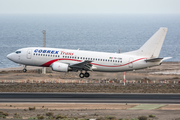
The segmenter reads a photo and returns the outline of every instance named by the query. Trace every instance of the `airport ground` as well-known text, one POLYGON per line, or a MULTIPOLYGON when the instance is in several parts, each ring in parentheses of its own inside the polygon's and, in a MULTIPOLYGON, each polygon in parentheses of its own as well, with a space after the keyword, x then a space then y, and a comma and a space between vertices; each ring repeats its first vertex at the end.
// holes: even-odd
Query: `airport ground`
MULTIPOLYGON (((91 76, 87 78, 80 79, 77 72, 62 73, 54 72, 53 73, 50 69, 46 75, 41 74, 40 68, 28 67, 28 73, 22 73, 22 67, 16 68, 0 69, 0 92, 87 92, 120 93, 180 93, 180 62, 165 62, 160 66, 154 67, 142 70, 126 72, 126 78, 127 82, 125 87, 123 83, 120 83, 121 79, 123 82, 123 73, 112 73, 94 72, 90 72, 91 76), (76 83, 71 83, 73 81, 76 83), (91 82, 96 81, 98 82, 91 82)), ((174 105, 157 104, 153 105, 153 104, 141 106, 141 104, 124 104, 126 103, 118 104, 99 104, 63 103, 0 103, 0 111, 10 114, 7 118, 17 117, 18 115, 24 119, 40 116, 44 116, 44 118, 49 118, 45 113, 52 112, 54 117, 58 115, 62 117, 65 116, 69 118, 93 119, 98 118, 102 120, 105 119, 115 118, 118 119, 123 118, 129 120, 137 118, 140 116, 147 116, 148 119, 159 120, 175 120, 176 118, 180 118, 180 106, 176 104, 174 105), (35 110, 29 110, 30 106, 31 108, 35 107, 35 110), (155 117, 148 117, 150 115, 157 116, 155 117), (149 109, 153 106, 157 106, 155 108, 149 109)))
POLYGON ((92 72, 90 72, 90 77, 81 79, 78 77, 79 73, 77 72, 61 73, 63 72, 53 72, 49 68, 47 74, 41 74, 41 69, 36 67, 27 67, 28 71, 25 73, 22 72, 23 67, 3 69, 0 69, 0 85, 1 83, 0 91, 3 92, 93 92, 116 93, 180 93, 180 62, 165 62, 160 66, 155 67, 134 71, 126 72, 126 83, 125 87, 123 81, 123 73, 119 72, 119 73, 92 72))
POLYGON ((145 116, 150 120, 174 120, 178 118, 180 118, 180 105, 145 105, 142 106, 138 104, 86 104, 77 103, 75 104, 73 103, 69 104, 61 103, 38 103, 34 104, 30 103, 0 103, 0 111, 10 114, 5 118, 9 119, 16 118, 18 117, 24 119, 33 118, 37 118, 37 116, 42 116, 46 119, 50 117, 46 114, 50 112, 52 117, 57 118, 57 116, 67 118, 77 119, 78 118, 83 120, 84 119, 98 119, 103 120, 107 119, 112 120, 118 120, 122 118, 128 120, 134 120, 141 116, 145 116), (149 117, 149 115, 155 116, 153 117, 149 117), (29 108, 33 108, 30 111, 29 108), (141 106, 142 107, 137 107, 137 106, 141 106))

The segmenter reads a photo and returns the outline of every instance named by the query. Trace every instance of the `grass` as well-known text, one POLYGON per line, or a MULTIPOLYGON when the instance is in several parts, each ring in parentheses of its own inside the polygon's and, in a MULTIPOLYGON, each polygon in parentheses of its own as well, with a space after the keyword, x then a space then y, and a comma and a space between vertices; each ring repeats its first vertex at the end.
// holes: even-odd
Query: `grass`
POLYGON ((29 110, 33 110, 33 111, 37 108, 33 107, 29 107, 29 110))
POLYGON ((58 115, 57 117, 56 115, 56 119, 67 119, 67 116, 58 115))
POLYGON ((153 118, 157 117, 155 116, 151 114, 150 113, 149 117, 153 118))
POLYGON ((0 74, 8 74, 8 72, 6 71, 1 71, 0 74))
POLYGON ((145 116, 139 116, 138 119, 141 120, 147 120, 149 119, 145 116))
POLYGON ((18 115, 20 114, 15 113, 13 117, 15 119, 22 119, 22 116, 18 115))
POLYGON ((10 115, 7 113, 2 112, 4 111, 0 111, 0 118, 7 118, 5 117, 10 115))
POLYGON ((53 116, 55 114, 53 112, 50 112, 46 113, 46 116, 53 116))

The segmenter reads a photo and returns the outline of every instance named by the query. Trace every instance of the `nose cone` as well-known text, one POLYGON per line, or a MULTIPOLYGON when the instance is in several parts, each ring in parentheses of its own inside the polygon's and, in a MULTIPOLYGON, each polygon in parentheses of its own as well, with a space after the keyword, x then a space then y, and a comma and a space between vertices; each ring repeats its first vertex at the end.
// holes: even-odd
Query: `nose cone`
POLYGON ((12 53, 10 54, 8 54, 7 57, 9 60, 12 60, 12 53))

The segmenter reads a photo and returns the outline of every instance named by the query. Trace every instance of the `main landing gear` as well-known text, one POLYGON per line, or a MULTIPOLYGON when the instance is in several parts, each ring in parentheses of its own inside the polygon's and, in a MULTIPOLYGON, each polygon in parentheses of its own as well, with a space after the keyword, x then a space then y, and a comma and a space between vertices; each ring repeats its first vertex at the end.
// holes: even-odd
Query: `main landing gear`
POLYGON ((23 70, 24 73, 27 72, 26 65, 25 66, 23 70))
POLYGON ((81 73, 79 75, 80 78, 89 77, 90 75, 87 71, 84 73, 83 74, 81 70, 81 73))

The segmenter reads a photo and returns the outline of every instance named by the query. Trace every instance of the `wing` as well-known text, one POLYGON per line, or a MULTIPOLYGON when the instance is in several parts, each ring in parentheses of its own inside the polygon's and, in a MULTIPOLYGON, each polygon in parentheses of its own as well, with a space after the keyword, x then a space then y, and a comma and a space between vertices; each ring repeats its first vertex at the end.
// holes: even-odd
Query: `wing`
POLYGON ((85 71, 91 70, 92 66, 91 62, 93 61, 83 61, 83 62, 75 64, 70 65, 69 67, 73 69, 82 70, 87 70, 85 71))

